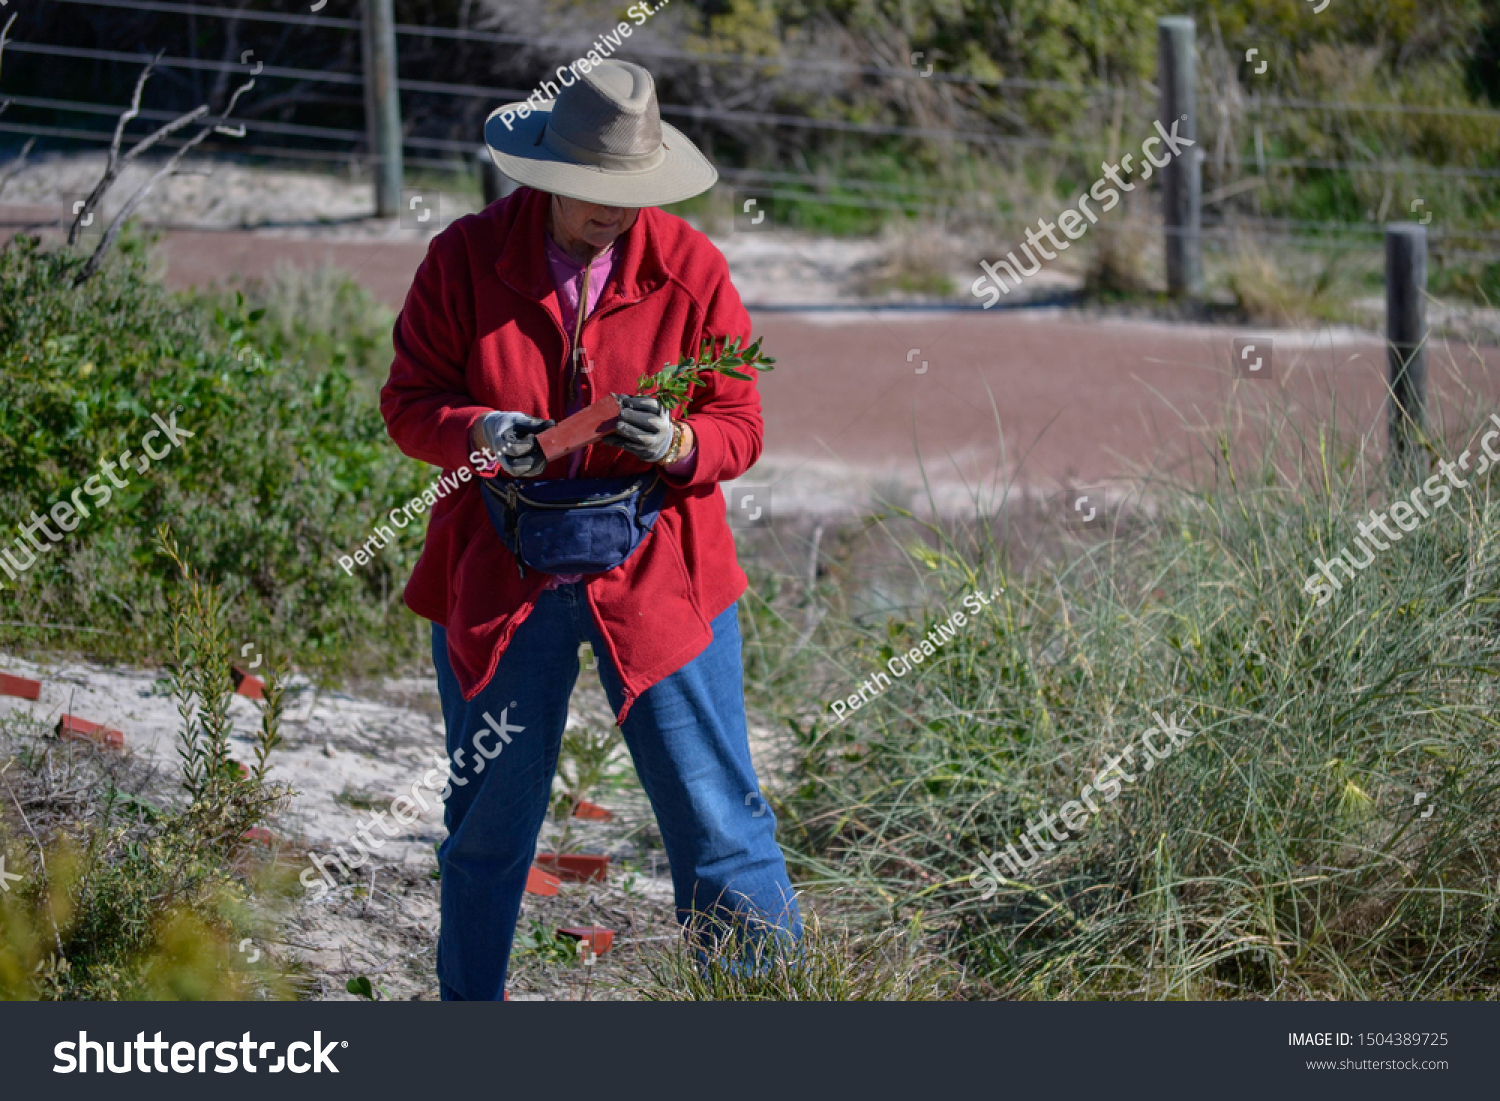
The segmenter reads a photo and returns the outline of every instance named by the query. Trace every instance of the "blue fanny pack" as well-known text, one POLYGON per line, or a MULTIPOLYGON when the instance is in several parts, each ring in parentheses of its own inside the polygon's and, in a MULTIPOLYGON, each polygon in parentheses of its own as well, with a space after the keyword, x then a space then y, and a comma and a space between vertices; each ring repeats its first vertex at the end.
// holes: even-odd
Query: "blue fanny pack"
POLYGON ((629 477, 598 479, 554 479, 521 483, 497 478, 482 480, 482 494, 490 520, 505 545, 517 559, 524 577, 527 568, 550 575, 599 574, 617 567, 631 556, 654 526, 664 501, 666 486, 656 471, 629 477))

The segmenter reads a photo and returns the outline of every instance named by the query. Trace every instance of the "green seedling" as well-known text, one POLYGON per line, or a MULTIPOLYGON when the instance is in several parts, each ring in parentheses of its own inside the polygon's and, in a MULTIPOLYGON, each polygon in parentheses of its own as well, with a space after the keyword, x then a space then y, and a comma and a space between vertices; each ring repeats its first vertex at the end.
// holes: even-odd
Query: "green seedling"
POLYGON ((619 743, 618 728, 597 729, 591 724, 579 724, 565 731, 561 742, 557 773, 565 789, 554 800, 555 815, 560 820, 568 820, 578 800, 592 797, 609 776, 611 760, 619 743))
POLYGON ((359 975, 346 981, 346 991, 371 1001, 386 1000, 391 1000, 390 994, 382 987, 376 986, 367 976, 359 975), (380 998, 376 996, 378 990, 380 998))
POLYGON ((572 966, 579 962, 579 954, 574 943, 558 936, 542 922, 532 919, 528 932, 517 935, 514 944, 514 952, 534 954, 544 963, 572 966))
POLYGON ((697 355, 684 357, 676 364, 668 364, 655 374, 640 377, 637 391, 658 398, 669 413, 678 414, 686 406, 693 386, 702 382, 707 375, 716 373, 744 381, 750 381, 751 377, 739 368, 753 368, 765 371, 771 370, 776 360, 760 352, 762 337, 741 349, 740 337, 729 341, 716 354, 714 338, 706 337, 697 355))

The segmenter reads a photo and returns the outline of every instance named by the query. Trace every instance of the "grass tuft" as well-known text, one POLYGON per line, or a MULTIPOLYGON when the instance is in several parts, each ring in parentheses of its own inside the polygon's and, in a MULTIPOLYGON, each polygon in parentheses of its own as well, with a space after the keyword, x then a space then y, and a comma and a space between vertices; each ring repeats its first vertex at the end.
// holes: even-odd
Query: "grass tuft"
POLYGON ((926 951, 920 917, 907 927, 869 934, 827 929, 816 916, 809 918, 796 951, 786 951, 780 938, 715 921, 709 941, 720 946, 700 955, 685 939, 646 960, 646 977, 636 995, 647 1001, 903 1001, 944 999, 956 984, 956 974, 926 951))

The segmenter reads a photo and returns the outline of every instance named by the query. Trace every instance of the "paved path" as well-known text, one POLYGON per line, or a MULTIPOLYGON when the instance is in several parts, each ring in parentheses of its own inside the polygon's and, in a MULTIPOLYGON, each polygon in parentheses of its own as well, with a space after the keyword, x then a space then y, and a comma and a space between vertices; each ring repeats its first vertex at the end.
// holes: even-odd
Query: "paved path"
MULTIPOLYGON (((754 320, 780 362, 761 383, 767 415, 766 463, 797 484, 798 497, 815 492, 820 477, 836 483, 843 472, 861 471, 875 480, 909 478, 919 453, 931 478, 947 482, 1002 473, 1035 492, 1095 484, 1149 468, 1161 475, 1190 478, 1216 449, 1215 436, 1228 430, 1241 447, 1284 414, 1304 427, 1336 409, 1340 426, 1384 440, 1385 344, 1373 334, 1317 329, 1275 332, 1096 318, 1043 310, 978 313, 761 314, 754 320), (1274 349, 1270 380, 1239 378, 1234 369, 1234 338, 1253 339, 1264 352, 1267 338, 1274 349)), ((1429 353, 1434 389, 1454 387, 1450 375, 1465 379, 1499 409, 1500 349, 1438 345, 1429 353)), ((1297 433, 1288 431, 1277 446, 1278 457, 1290 459, 1297 433)))
MULTIPOLYGON (((756 328, 780 362, 762 381, 767 429, 763 461, 747 480, 775 485, 777 508, 830 507, 866 501, 871 486, 920 485, 919 457, 945 506, 962 507, 964 482, 1001 477, 1036 493, 1100 486, 1146 469, 1186 478, 1212 454, 1215 432, 1231 425, 1239 443, 1249 442, 1256 425, 1288 412, 1304 427, 1337 406, 1339 424, 1382 440, 1385 351, 1378 335, 1320 328, 1275 332, 1085 316, 1056 310, 787 312, 751 309, 756 328), (1274 343, 1273 375, 1268 381, 1235 378, 1233 338, 1267 338, 1274 343)), ((161 245, 168 285, 204 287, 228 275, 259 277, 278 263, 340 265, 379 298, 397 309, 426 245, 409 240, 374 243, 304 239, 259 233, 167 230, 161 245)), ((1453 390, 1461 380, 1478 392, 1473 401, 1497 406, 1500 348, 1436 344, 1429 355, 1434 386, 1453 390)), ((24 220, 25 208, 8 207, 0 224, 24 220)), ((1277 444, 1290 461, 1292 439, 1277 444)))

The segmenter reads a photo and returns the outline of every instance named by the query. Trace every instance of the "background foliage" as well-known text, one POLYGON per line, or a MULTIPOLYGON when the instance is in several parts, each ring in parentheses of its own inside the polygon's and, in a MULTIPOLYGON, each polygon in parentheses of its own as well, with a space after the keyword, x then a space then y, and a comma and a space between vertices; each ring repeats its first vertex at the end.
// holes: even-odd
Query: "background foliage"
MULTIPOLYGON (((358 388, 336 350, 321 371, 284 347, 277 320, 234 299, 223 305, 176 298, 147 276, 139 247, 129 249, 96 278, 74 290, 69 277, 81 260, 21 237, 0 251, 0 492, 0 512, 10 527, 63 498, 126 448, 138 455, 154 411, 165 416, 178 407, 177 424, 195 435, 117 493, 0 594, 0 620, 92 628, 95 633, 62 636, 106 655, 163 654, 167 619, 164 582, 174 567, 153 549, 155 528, 167 521, 181 534, 187 559, 223 587, 233 640, 260 640, 262 648, 311 669, 385 667, 416 650, 416 620, 400 603, 400 593, 420 548, 420 532, 411 529, 350 577, 336 562, 365 541, 390 509, 420 494, 437 472, 406 458, 391 444, 368 388, 358 388)), ((0 644, 41 637, 56 644, 59 634, 3 625, 0 644)))

